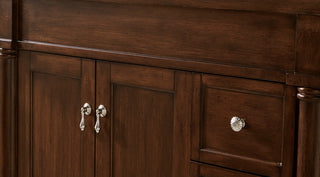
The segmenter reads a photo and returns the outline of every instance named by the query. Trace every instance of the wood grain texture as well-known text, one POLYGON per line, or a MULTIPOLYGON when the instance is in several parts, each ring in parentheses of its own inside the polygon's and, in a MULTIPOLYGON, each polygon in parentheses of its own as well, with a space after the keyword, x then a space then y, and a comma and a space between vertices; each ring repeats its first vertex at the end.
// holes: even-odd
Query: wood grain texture
POLYGON ((22 40, 37 41, 58 44, 133 53, 186 59, 196 61, 224 63, 255 67, 287 70, 294 69, 294 54, 295 20, 294 16, 278 14, 256 13, 228 11, 216 11, 201 9, 184 8, 125 5, 78 1, 72 1, 62 2, 58 0, 52 1, 44 1, 26 0, 23 5, 23 33, 22 40))
POLYGON ((236 91, 230 91, 211 88, 205 88, 204 109, 204 113, 202 121, 202 149, 204 149, 236 155, 258 159, 270 162, 281 162, 282 140, 282 117, 283 111, 281 98, 270 97, 259 95, 254 95, 247 93, 236 91), (235 116, 242 118, 246 120, 246 127, 242 132, 237 133, 232 130, 230 126, 230 119, 235 116))
POLYGON ((32 139, 32 156, 33 176, 48 176, 52 177, 59 176, 81 176, 81 152, 80 154, 81 140, 78 126, 79 119, 75 110, 78 110, 80 101, 80 84, 79 80, 61 78, 54 76, 49 76, 45 74, 34 73, 32 76, 32 91, 33 95, 32 100, 32 139), (51 105, 47 109, 42 105, 51 105), (66 94, 68 99, 64 99, 66 94), (74 115, 70 115, 70 111, 74 115))
POLYGON ((1 53, 0 54, 0 107, 0 175, 2 176, 6 176, 10 175, 9 171, 10 167, 10 153, 11 149, 10 148, 11 136, 10 107, 10 82, 10 57, 7 56, 1 53))
POLYGON ((121 177, 130 176, 156 176, 160 177, 169 176, 189 176, 188 167, 190 158, 189 149, 191 102, 191 92, 192 88, 191 73, 179 72, 172 73, 172 71, 149 67, 133 66, 131 67, 137 71, 132 76, 132 70, 126 70, 131 65, 117 64, 99 61, 97 65, 97 104, 103 104, 107 106, 110 111, 108 116, 102 119, 102 126, 101 133, 97 134, 96 148, 97 146, 96 165, 97 163, 96 173, 98 177, 107 176, 117 176, 121 177), (149 85, 158 78, 163 85, 172 85, 169 87, 158 88, 159 84, 153 85, 149 85), (137 79, 139 73, 143 73, 141 81, 137 79), (159 78, 159 73, 163 75, 164 81, 159 78))
POLYGON ((191 165, 191 172, 190 177, 258 177, 258 175, 254 175, 237 171, 224 168, 220 168, 215 166, 211 166, 203 164, 192 162, 191 165))
POLYGON ((295 122, 295 114, 291 111, 295 108, 294 88, 286 88, 281 84, 272 83, 236 78, 208 75, 203 75, 201 82, 198 77, 193 84, 199 84, 194 91, 193 123, 192 128, 194 135, 192 135, 192 159, 198 161, 206 162, 240 170, 247 171, 263 175, 274 176, 283 176, 290 177, 293 173, 293 162, 295 122), (246 127, 241 131, 237 133, 232 131, 230 125, 230 121, 233 116, 237 116, 246 120, 246 127))
POLYGON ((17 153, 18 159, 18 177, 32 177, 31 162, 32 155, 31 152, 31 141, 30 143, 31 138, 30 134, 31 130, 30 112, 30 102, 31 104, 30 94, 31 90, 30 85, 31 81, 30 80, 30 58, 31 52, 21 51, 19 54, 19 61, 18 65, 19 73, 19 78, 18 82, 19 86, 18 93, 19 97, 18 106, 19 111, 18 114, 18 149, 17 153))
POLYGON ((278 12, 289 13, 313 13, 320 14, 320 3, 316 0, 289 0, 285 1, 267 0, 263 0, 258 2, 254 0, 244 0, 240 1, 234 0, 224 0, 226 1, 216 0, 207 1, 205 0, 175 0, 173 1, 167 0, 112 0, 83 0, 81 1, 102 2, 114 3, 133 4, 137 4, 160 5, 169 5, 173 6, 194 7, 202 8, 221 9, 241 10, 258 11, 278 12))
POLYGON ((181 176, 189 176, 188 169, 189 169, 190 153, 191 150, 190 145, 190 135, 191 129, 190 131, 191 124, 190 126, 192 111, 192 90, 193 86, 192 77, 193 74, 189 72, 175 71, 175 89, 174 112, 174 133, 173 137, 174 143, 173 141, 174 147, 173 152, 174 156, 173 161, 173 172, 172 177, 181 176))
POLYGON ((296 112, 297 107, 296 102, 297 102, 296 97, 296 87, 291 86, 287 86, 286 85, 283 102, 284 100, 284 105, 283 110, 284 108, 283 121, 284 126, 283 129, 283 142, 282 163, 281 176, 284 177, 291 177, 296 175, 296 157, 297 137, 296 139, 297 130, 298 124, 297 126, 298 118, 296 112))
POLYGON ((114 94, 113 123, 113 176, 124 177, 131 176, 135 177, 162 176, 172 176, 173 166, 173 142, 174 144, 173 135, 174 126, 173 113, 173 94, 155 92, 132 87, 121 86, 115 85, 113 89, 114 94))
POLYGON ((286 84, 289 85, 303 87, 307 87, 311 88, 320 89, 320 77, 316 75, 309 74, 297 73, 293 73, 289 72, 291 73, 287 73, 286 78, 286 84))
POLYGON ((304 177, 309 176, 316 177, 320 176, 320 168, 319 170, 320 162, 320 90, 318 90, 307 88, 298 88, 299 93, 297 95, 299 102, 299 116, 298 139, 298 146, 297 169, 297 177, 304 177))
POLYGON ((79 57, 93 58, 98 59, 117 62, 120 62, 150 66, 160 67, 170 69, 176 69, 215 74, 249 78, 279 82, 285 82, 285 72, 276 70, 259 68, 255 68, 243 66, 238 66, 225 64, 213 63, 208 63, 199 61, 195 61, 172 58, 151 56, 140 54, 141 55, 129 53, 87 48, 53 44, 40 42, 26 41, 20 41, 19 45, 21 49, 26 50, 46 52, 72 56, 79 57))
POLYGON ((5 174, 4 169, 5 171, 6 158, 5 158, 7 153, 6 152, 5 146, 6 142, 5 137, 6 132, 5 129, 6 125, 5 120, 5 104, 6 98, 5 100, 6 88, 6 61, 1 58, 1 55, 0 58, 0 101, 0 144, 0 174, 1 176, 5 176, 5 174))
POLYGON ((12 37, 12 0, 0 0, 0 38, 9 39, 13 38, 12 37))
POLYGON ((111 144, 112 138, 111 129, 111 118, 113 113, 110 110, 112 109, 111 104, 112 100, 111 99, 111 70, 111 63, 104 61, 96 61, 96 107, 100 105, 104 105, 108 109, 108 113, 106 117, 101 119, 101 130, 96 137, 96 160, 95 171, 96 177, 112 177, 112 149, 111 144))
POLYGON ((222 76, 204 74, 202 78, 202 82, 208 87, 219 88, 223 89, 224 88, 235 90, 245 91, 255 93, 259 93, 272 96, 282 96, 284 92, 284 85, 270 82, 260 81, 241 78, 227 77, 220 77, 222 76))
POLYGON ((296 70, 301 73, 306 73, 319 75, 320 73, 320 41, 320 17, 314 16, 308 16, 300 15, 302 16, 298 16, 297 23, 297 59, 296 70))
MULTIPOLYGON (((66 74, 56 74, 53 67, 56 66, 57 71, 63 72, 58 65, 53 65, 50 70, 40 72, 32 70, 32 65, 37 66, 37 62, 33 63, 33 59, 38 53, 25 52, 21 54, 22 61, 19 66, 20 70, 20 79, 19 83, 21 87, 20 91, 19 118, 19 143, 18 158, 19 176, 29 177, 34 176, 63 176, 61 177, 77 176, 81 177, 94 175, 94 132, 92 131, 94 122, 94 116, 86 116, 86 130, 82 133, 79 127, 80 117, 80 109, 84 102, 94 103, 94 78, 95 74, 94 69, 95 65, 94 61, 81 59, 82 65, 77 65, 77 58, 74 64, 69 63, 69 67, 81 67, 81 76, 78 78, 71 77, 66 74)), ((47 57, 47 65, 51 65, 50 57, 59 58, 59 56, 51 56, 41 55, 42 59, 47 57)), ((44 60, 41 64, 45 65, 44 60)))
MULTIPOLYGON (((316 0, 214 0, 34 0, 14 1, 17 14, 11 15, 12 1, 0 0, 0 48, 9 48, 17 43, 22 51, 19 61, 19 89, 18 172, 18 177, 58 176, 101 177, 234 177, 272 176, 277 177, 305 177, 320 176, 319 146, 319 93, 310 97, 309 90, 299 90, 304 97, 300 97, 298 142, 295 142, 297 127, 296 86, 319 88, 320 64, 319 44, 320 38, 320 2, 316 0), (94 135, 94 114, 85 118, 88 124, 84 133, 79 135, 79 108, 87 101, 94 108, 103 103, 109 110, 107 117, 101 119, 101 133, 94 135), (238 133, 231 132, 230 123, 231 116, 244 117, 247 122, 246 128, 238 133), (189 163, 190 159, 207 164, 189 163), (298 145, 298 161, 295 153, 298 145)), ((12 159, 13 142, 3 132, 14 136, 14 131, 3 125, 12 124, 11 120, 0 118, 0 154, 0 176, 7 177, 15 162, 7 159, 12 159), (10 148, 1 148, 1 144, 10 143, 10 148)), ((14 84, 3 79, 9 72, 0 57, 0 73, 0 107, 8 99, 8 89, 1 83, 14 84)), ((7 114, 8 110, 2 106, 0 113, 7 114)))
POLYGON ((174 82, 171 81, 174 79, 174 72, 173 70, 169 70, 149 67, 130 65, 118 64, 120 65, 114 64, 113 64, 111 68, 111 74, 112 82, 121 84, 122 83, 138 85, 166 90, 174 90, 174 82))
POLYGON ((42 73, 44 73, 48 72, 54 74, 68 76, 76 78, 81 78, 81 59, 74 58, 55 55, 46 54, 42 53, 33 53, 33 57, 31 59, 31 70, 42 73))
POLYGON ((16 148, 16 106, 17 102, 16 101, 16 67, 17 61, 15 52, 11 50, 5 49, 0 49, 0 70, 1 68, 0 77, 0 125, 0 176, 16 176, 16 158, 15 154, 16 148))

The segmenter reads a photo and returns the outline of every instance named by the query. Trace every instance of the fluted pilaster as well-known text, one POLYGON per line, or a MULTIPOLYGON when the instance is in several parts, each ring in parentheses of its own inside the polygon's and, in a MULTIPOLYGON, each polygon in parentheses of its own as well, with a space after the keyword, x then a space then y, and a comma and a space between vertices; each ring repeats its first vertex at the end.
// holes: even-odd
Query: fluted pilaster
POLYGON ((16 134, 16 126, 15 122, 16 116, 16 73, 15 75, 16 69, 16 52, 13 50, 4 49, 0 48, 0 176, 7 177, 13 177, 15 173, 15 158, 16 160, 15 152, 16 142, 15 138, 16 134))
POLYGON ((297 177, 320 177, 320 90, 313 89, 309 88, 298 88, 298 92, 297 96, 299 100, 299 117, 298 140, 298 146, 297 169, 297 177))

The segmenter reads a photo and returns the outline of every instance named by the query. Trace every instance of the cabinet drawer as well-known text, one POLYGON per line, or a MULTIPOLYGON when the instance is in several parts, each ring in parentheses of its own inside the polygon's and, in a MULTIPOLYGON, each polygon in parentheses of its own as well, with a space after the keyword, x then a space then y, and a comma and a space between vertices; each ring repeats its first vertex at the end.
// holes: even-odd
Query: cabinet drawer
POLYGON ((236 78, 207 75, 203 75, 201 79, 198 77, 199 88, 196 87, 194 91, 194 105, 200 104, 199 108, 194 107, 192 141, 192 158, 199 161, 210 163, 266 175, 277 176, 282 166, 283 152, 284 134, 294 130, 285 130, 284 125, 294 120, 294 118, 287 123, 284 106, 285 92, 285 88, 283 84, 236 78), (239 122, 235 122, 234 126, 238 123, 242 122, 243 126, 237 130, 233 130, 231 126, 231 119, 239 119, 239 122))
POLYGON ((191 163, 191 169, 190 171, 191 177, 259 177, 256 175, 250 174, 237 171, 233 170, 231 170, 214 166, 207 165, 196 163, 191 163))

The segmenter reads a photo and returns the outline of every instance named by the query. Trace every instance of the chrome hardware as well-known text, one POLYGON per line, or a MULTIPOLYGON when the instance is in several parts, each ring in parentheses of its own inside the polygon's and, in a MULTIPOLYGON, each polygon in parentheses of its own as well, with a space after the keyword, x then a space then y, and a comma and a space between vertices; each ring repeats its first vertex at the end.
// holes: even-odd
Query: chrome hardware
POLYGON ((238 132, 240 132, 245 126, 245 120, 238 117, 233 117, 230 122, 231 127, 233 131, 238 132))
POLYGON ((84 131, 85 127, 85 115, 90 115, 92 110, 91 106, 87 103, 86 102, 83 106, 82 108, 81 106, 81 121, 79 127, 80 125, 80 130, 83 131, 84 131))
POLYGON ((96 111, 96 123, 94 128, 95 128, 96 133, 99 133, 101 128, 100 125, 100 118, 105 117, 107 114, 107 109, 104 107, 106 106, 100 105, 96 111))

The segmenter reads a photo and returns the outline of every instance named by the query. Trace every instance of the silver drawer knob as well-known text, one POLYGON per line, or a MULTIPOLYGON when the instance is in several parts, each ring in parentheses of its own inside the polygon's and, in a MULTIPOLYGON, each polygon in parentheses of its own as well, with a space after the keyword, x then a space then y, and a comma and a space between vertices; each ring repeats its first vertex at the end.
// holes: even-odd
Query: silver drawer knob
POLYGON ((230 122, 231 127, 233 131, 238 132, 240 132, 245 126, 245 120, 238 117, 233 117, 230 122))

